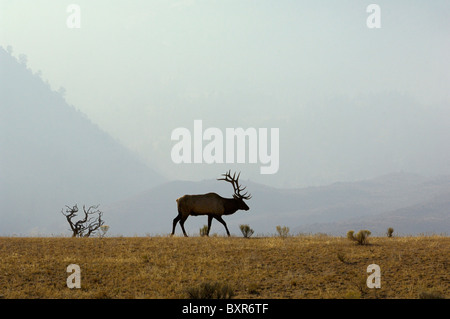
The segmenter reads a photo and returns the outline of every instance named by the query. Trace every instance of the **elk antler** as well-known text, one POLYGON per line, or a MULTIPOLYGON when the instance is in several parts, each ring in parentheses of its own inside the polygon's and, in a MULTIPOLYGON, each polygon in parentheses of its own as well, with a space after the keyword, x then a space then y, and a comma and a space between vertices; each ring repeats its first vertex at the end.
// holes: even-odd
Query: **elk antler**
POLYGON ((243 194, 239 193, 245 190, 246 187, 241 188, 238 181, 240 176, 240 172, 237 177, 236 179, 236 173, 233 174, 233 177, 231 177, 231 169, 230 171, 224 174, 221 175, 226 177, 217 179, 218 180, 223 180, 231 183, 233 187, 235 196, 239 198, 248 200, 251 199, 251 194, 247 195, 248 191, 243 194))

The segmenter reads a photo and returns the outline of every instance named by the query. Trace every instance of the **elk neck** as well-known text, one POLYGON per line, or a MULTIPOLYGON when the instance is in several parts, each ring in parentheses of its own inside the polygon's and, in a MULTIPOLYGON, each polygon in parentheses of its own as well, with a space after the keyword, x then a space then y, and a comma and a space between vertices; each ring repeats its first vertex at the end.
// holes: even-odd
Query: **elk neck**
POLYGON ((239 204, 237 200, 233 198, 224 198, 224 215, 229 215, 235 213, 239 208, 239 204))

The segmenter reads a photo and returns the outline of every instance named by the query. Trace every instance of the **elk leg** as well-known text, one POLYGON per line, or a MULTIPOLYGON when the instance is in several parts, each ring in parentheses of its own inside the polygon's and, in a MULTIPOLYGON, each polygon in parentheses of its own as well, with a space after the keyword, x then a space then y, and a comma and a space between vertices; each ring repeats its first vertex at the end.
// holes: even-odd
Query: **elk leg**
POLYGON ((184 235, 185 237, 189 237, 188 236, 186 232, 184 227, 184 223, 186 220, 188 216, 182 216, 180 222, 181 227, 184 235))
POLYGON ((230 237, 230 233, 225 222, 222 218, 221 216, 215 216, 215 219, 219 221, 219 222, 223 224, 226 230, 228 237, 230 237))
POLYGON ((210 228, 211 228, 211 224, 213 216, 209 215, 208 216, 208 225, 207 232, 207 236, 209 236, 210 228))
POLYGON ((173 219, 173 225, 172 234, 171 233, 172 237, 175 233, 175 229, 176 225, 181 218, 181 214, 178 215, 178 216, 173 219))

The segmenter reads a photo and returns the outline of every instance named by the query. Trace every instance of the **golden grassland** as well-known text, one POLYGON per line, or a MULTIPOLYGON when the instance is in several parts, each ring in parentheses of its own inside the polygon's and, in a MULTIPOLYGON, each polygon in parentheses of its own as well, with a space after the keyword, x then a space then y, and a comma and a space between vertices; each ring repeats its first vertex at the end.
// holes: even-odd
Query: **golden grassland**
POLYGON ((372 237, 369 245, 358 245, 345 238, 322 235, 283 237, 246 238, 236 237, 150 237, 76 238, 56 237, 26 238, 0 237, 0 298, 188 298, 188 288, 199 286, 203 283, 221 283, 229 285, 234 293, 234 298, 309 298, 421 298, 428 296, 450 298, 450 237, 442 236, 396 237, 372 237), (69 264, 78 264, 81 269, 81 289, 68 289, 66 282, 69 275, 66 270, 69 264), (378 264, 381 270, 381 289, 367 288, 366 281, 368 276, 367 267, 371 264, 378 264))

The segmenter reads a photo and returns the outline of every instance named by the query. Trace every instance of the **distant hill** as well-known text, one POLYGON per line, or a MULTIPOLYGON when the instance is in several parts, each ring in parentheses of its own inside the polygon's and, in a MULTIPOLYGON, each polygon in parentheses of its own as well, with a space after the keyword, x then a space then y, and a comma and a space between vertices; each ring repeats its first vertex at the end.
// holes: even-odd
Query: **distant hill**
POLYGON ((66 231, 67 223, 59 212, 66 205, 100 204, 100 208, 105 204, 121 198, 125 198, 163 182, 164 178, 139 161, 135 155, 90 121, 86 116, 67 104, 62 95, 52 90, 48 84, 26 67, 25 62, 19 62, 0 46, 0 235, 39 233, 56 234, 66 231))
POLYGON ((406 207, 370 216, 353 218, 339 222, 319 223, 293 228, 296 233, 324 233, 332 235, 344 235, 350 230, 358 231, 362 229, 367 229, 371 231, 373 235, 381 236, 385 235, 389 227, 394 227, 394 235, 443 234, 449 235, 450 231, 450 191, 423 202, 406 207))
MULTIPOLYGON (((293 189, 278 189, 243 180, 241 182, 254 197, 247 202, 250 208, 249 212, 240 211, 224 218, 231 232, 240 236, 239 224, 248 224, 254 229, 256 234, 276 234, 276 225, 284 225, 290 227, 292 233, 313 233, 322 232, 332 235, 345 235, 348 230, 370 229, 375 234, 383 235, 389 227, 393 227, 397 234, 441 233, 450 231, 450 176, 426 178, 420 176, 400 173, 387 175, 366 181, 333 184, 328 186, 293 189)), ((167 234, 171 231, 173 218, 177 215, 175 199, 185 194, 200 194, 214 191, 225 197, 232 197, 232 187, 226 183, 213 180, 207 180, 200 182, 173 181, 155 187, 138 195, 112 204, 107 207, 111 232, 124 235, 167 234)), ((205 216, 189 217, 185 225, 187 231, 192 235, 197 235, 200 227, 208 223, 205 216)), ((225 234, 223 226, 213 220, 212 233, 225 234)), ((182 234, 179 225, 175 233, 182 234)))

